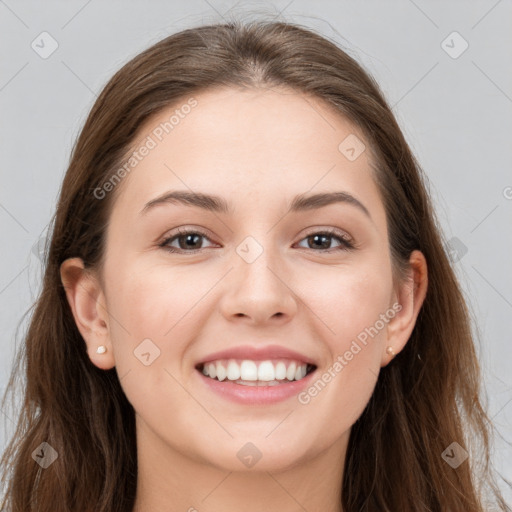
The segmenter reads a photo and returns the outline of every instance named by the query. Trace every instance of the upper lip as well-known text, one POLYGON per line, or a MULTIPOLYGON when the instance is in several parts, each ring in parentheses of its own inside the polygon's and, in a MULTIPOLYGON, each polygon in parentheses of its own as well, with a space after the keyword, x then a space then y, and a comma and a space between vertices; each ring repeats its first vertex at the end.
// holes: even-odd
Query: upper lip
POLYGON ((202 358, 197 364, 201 364, 209 361, 213 361, 223 359, 242 359, 260 361, 275 359, 291 359, 316 366, 315 362, 309 357, 296 351, 277 345, 258 346, 258 347, 243 345, 238 346, 212 353, 202 358))

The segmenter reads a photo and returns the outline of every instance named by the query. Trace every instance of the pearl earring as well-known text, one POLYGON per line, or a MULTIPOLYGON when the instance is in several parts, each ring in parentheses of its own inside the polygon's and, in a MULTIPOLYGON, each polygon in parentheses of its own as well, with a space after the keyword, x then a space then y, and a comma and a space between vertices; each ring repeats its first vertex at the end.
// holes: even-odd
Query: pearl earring
POLYGON ((97 348, 96 353, 100 354, 104 354, 107 350, 106 346, 102 345, 97 348))
POLYGON ((386 350, 387 353, 393 357, 396 355, 393 350, 393 348, 394 347, 388 346, 386 350))

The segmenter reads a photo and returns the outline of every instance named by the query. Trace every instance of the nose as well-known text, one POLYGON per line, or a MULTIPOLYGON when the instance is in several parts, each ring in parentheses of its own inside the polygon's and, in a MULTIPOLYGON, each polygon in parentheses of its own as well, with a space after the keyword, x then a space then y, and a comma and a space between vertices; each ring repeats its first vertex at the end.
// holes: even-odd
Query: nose
POLYGON ((233 267, 224 280, 220 305, 221 313, 230 321, 242 317, 246 322, 256 325, 270 322, 287 323, 294 317, 298 309, 298 298, 293 290, 293 279, 290 272, 285 269, 276 254, 265 248, 255 261, 249 262, 235 253, 232 261, 233 267))

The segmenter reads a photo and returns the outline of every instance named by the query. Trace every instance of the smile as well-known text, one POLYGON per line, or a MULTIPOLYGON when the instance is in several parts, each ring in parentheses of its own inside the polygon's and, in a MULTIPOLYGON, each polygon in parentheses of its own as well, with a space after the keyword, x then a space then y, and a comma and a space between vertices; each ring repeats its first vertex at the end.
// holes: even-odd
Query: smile
POLYGON ((223 359, 219 360, 206 362, 198 366, 203 375, 221 382, 225 380, 231 381, 237 384, 249 386, 273 386, 287 383, 293 381, 300 381, 316 368, 315 366, 298 360, 289 360, 283 359, 258 361, 247 359, 242 360, 238 359, 223 359))

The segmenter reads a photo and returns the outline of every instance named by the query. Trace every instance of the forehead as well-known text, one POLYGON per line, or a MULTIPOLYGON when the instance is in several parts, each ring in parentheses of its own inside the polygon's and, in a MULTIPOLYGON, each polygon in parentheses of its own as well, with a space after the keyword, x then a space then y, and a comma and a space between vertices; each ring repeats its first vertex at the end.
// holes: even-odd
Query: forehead
POLYGON ((197 191, 228 197, 230 203, 249 199, 269 201, 306 192, 319 192, 342 187, 360 194, 362 190, 378 201, 378 193, 371 176, 369 151, 361 131, 322 100, 286 88, 270 89, 243 89, 222 88, 206 91, 186 97, 149 119, 139 130, 134 146, 138 156, 125 160, 127 173, 120 186, 119 207, 142 209, 145 203, 169 189, 197 191), (343 152, 348 144, 354 146, 357 152, 362 151, 356 159, 349 159, 343 152))

